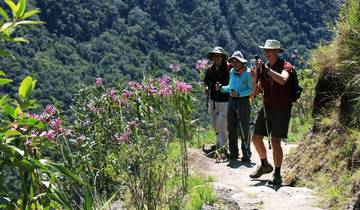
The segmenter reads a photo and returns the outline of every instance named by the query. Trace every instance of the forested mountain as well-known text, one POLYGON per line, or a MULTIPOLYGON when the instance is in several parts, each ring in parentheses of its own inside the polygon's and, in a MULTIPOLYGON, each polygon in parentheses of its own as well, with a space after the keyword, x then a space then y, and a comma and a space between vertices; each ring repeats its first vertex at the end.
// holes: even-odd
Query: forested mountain
POLYGON ((30 2, 32 6, 40 9, 39 18, 47 23, 40 29, 33 29, 30 33, 31 42, 24 47, 13 46, 14 52, 17 62, 5 59, 1 60, 2 67, 11 78, 15 78, 14 86, 8 86, 1 91, 10 92, 25 75, 31 74, 38 82, 39 87, 37 96, 44 105, 55 99, 65 109, 71 104, 73 91, 77 88, 77 84, 93 82, 96 76, 101 75, 106 82, 119 82, 132 79, 137 80, 141 78, 143 73, 158 69, 162 72, 167 70, 170 63, 180 63, 183 69, 181 74, 189 79, 194 78, 194 64, 197 59, 205 56, 207 51, 216 45, 221 45, 230 53, 236 49, 243 51, 248 58, 259 52, 258 45, 262 44, 268 38, 275 38, 281 41, 290 53, 295 49, 306 59, 309 49, 313 48, 321 41, 329 41, 331 37, 331 27, 335 19, 338 8, 338 1, 328 0, 246 0, 242 1, 216 0, 205 1, 197 0, 89 0, 39 0, 30 2))

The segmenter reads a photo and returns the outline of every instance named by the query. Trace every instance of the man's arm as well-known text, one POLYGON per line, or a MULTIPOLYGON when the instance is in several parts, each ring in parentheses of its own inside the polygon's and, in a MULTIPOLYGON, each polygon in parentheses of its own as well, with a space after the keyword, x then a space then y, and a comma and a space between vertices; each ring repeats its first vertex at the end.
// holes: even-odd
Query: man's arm
POLYGON ((273 80, 281 85, 285 85, 289 79, 290 77, 289 71, 285 69, 283 70, 282 71, 280 75, 278 72, 277 72, 268 67, 264 67, 267 69, 265 70, 267 73, 273 80))

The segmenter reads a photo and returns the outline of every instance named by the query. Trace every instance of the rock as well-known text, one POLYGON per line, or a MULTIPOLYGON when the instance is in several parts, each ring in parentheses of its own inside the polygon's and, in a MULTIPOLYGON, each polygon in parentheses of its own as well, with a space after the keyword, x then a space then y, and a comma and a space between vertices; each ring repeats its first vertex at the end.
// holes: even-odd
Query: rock
POLYGON ((213 206, 211 206, 204 204, 201 209, 202 210, 220 210, 220 209, 213 206))

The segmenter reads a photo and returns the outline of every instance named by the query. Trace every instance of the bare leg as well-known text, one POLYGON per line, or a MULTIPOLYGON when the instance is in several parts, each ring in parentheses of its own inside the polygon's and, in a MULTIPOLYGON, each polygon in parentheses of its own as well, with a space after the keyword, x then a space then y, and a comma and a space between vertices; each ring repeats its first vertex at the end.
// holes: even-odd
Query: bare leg
POLYGON ((264 136, 256 135, 254 133, 252 140, 255 147, 260 157, 260 159, 267 159, 266 149, 263 141, 264 136))
POLYGON ((281 145, 281 139, 279 138, 272 138, 272 142, 273 152, 274 163, 275 167, 280 167, 282 166, 283 158, 283 151, 281 145))

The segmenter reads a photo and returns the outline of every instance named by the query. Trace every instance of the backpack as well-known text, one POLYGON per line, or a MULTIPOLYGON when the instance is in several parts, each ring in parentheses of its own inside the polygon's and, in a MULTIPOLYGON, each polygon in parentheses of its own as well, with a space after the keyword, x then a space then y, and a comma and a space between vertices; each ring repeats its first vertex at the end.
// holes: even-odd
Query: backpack
POLYGON ((292 96, 292 102, 296 102, 301 96, 303 89, 300 85, 298 78, 297 72, 296 71, 294 67, 293 68, 290 74, 291 86, 292 96))

